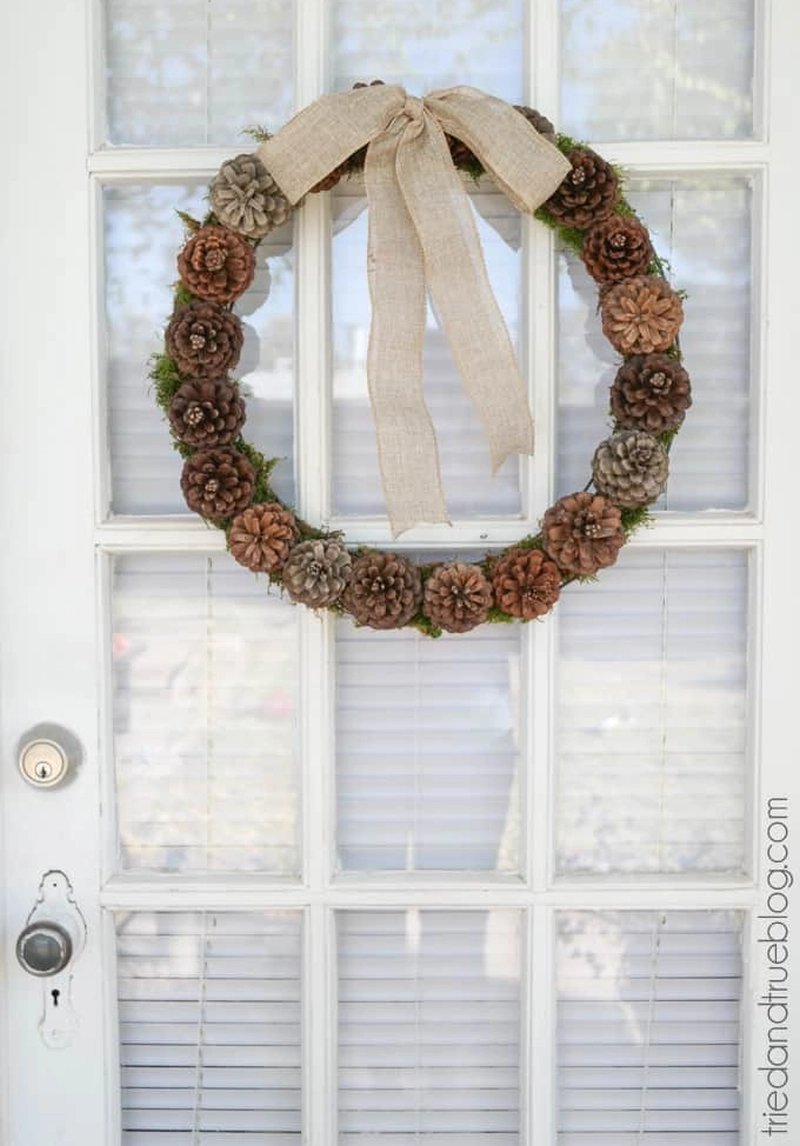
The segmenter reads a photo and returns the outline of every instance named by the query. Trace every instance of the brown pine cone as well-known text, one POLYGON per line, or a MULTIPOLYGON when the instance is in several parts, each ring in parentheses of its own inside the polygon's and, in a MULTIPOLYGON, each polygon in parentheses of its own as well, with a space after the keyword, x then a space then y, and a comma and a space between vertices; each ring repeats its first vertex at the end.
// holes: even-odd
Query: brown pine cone
MULTIPOLYGON (((483 170, 481 162, 471 149, 462 141, 452 136, 446 135, 452 161, 455 167, 475 172, 483 170)), ((551 121, 534 109, 519 105, 514 105, 516 110, 526 118, 536 131, 551 143, 555 145, 557 141, 555 130, 551 121)))
POLYGON ((242 154, 223 164, 209 188, 211 206, 216 217, 223 225, 250 239, 260 239, 287 221, 292 213, 292 206, 262 162, 254 154, 242 154))
POLYGON ((677 429, 683 422, 686 410, 691 406, 691 382, 687 372, 680 362, 663 354, 634 355, 622 364, 610 389, 611 412, 620 428, 643 430, 656 436, 677 429))
POLYGON ((359 624, 382 630, 398 628, 407 623, 418 610, 422 594, 420 574, 415 565, 397 553, 381 552, 366 552, 353 561, 352 576, 343 598, 344 607, 353 615, 359 624))
POLYGON ((188 446, 199 448, 212 448, 230 444, 238 434, 245 421, 245 406, 237 384, 224 379, 197 379, 183 384, 172 398, 168 410, 168 416, 174 437, 188 446))
POLYGON ((243 343, 243 331, 239 318, 215 303, 199 300, 178 308, 170 320, 165 333, 166 350, 181 374, 193 378, 207 377, 216 378, 223 376, 238 363, 243 343))
POLYGON ((231 524, 228 541, 230 552, 236 561, 252 571, 272 573, 280 569, 285 563, 299 535, 298 524, 293 514, 278 503, 270 502, 248 507, 234 518, 231 524))
POLYGON ((625 541, 620 509, 602 496, 588 492, 578 492, 562 498, 545 512, 542 524, 543 539, 545 551, 564 573, 581 576, 592 575, 600 569, 614 564, 625 541))
POLYGON ((351 576, 351 557, 344 545, 333 537, 302 542, 292 548, 282 572, 283 583, 293 601, 315 608, 331 605, 341 596, 351 576))
POLYGON ((350 159, 343 162, 324 178, 310 188, 310 193, 318 193, 331 190, 346 176, 351 172, 350 159))
POLYGON ((205 226, 193 235, 178 256, 178 268, 181 279, 190 292, 199 298, 224 304, 232 302, 243 294, 251 284, 255 271, 255 258, 253 248, 237 233, 225 227, 215 226, 205 226))
POLYGON ((539 618, 551 610, 559 597, 561 584, 561 574, 555 563, 540 550, 515 547, 505 553, 496 564, 493 574, 493 585, 496 602, 499 608, 510 615, 527 621, 539 618))
POLYGON ((573 168, 544 206, 560 225, 585 229, 594 225, 611 214, 616 201, 618 180, 613 168, 590 148, 575 148, 565 154, 573 168))
POLYGON ((491 585, 478 566, 462 563, 453 563, 439 566, 424 584, 423 612, 434 624, 449 632, 462 633, 469 631, 482 624, 486 620, 492 601, 491 585))
POLYGON ((199 451, 185 461, 181 478, 181 488, 187 504, 191 510, 210 520, 220 520, 230 517, 244 509, 252 499, 255 481, 255 473, 249 460, 236 450, 228 446, 217 449, 199 451))
POLYGON ((554 126, 549 119, 536 110, 523 105, 514 105, 516 110, 525 117, 538 133, 554 145, 557 143, 557 136, 554 126))
POLYGON ((658 439, 643 431, 633 430, 624 430, 601 442, 594 455, 592 466, 593 479, 598 492, 623 508, 637 508, 656 500, 666 484, 668 473, 668 454, 658 439))
POLYGON ((668 349, 677 335, 683 320, 683 306, 680 298, 662 278, 643 275, 620 281, 601 293, 601 311, 603 332, 615 348, 622 354, 647 354, 668 349))
POLYGON ((599 283, 623 280, 645 273, 653 257, 653 252, 648 232, 637 218, 612 215, 587 231, 584 237, 581 256, 589 274, 599 283))

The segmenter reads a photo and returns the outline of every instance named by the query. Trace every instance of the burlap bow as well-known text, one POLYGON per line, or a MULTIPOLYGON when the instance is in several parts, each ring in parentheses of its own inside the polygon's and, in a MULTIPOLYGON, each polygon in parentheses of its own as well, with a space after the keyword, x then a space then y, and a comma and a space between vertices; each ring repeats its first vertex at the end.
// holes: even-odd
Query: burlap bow
POLYGON ((257 154, 292 204, 367 142, 365 181, 369 207, 368 279, 373 307, 368 356, 368 376, 386 504, 394 537, 419 522, 448 522, 441 482, 435 435, 422 390, 422 359, 426 312, 426 286, 468 393, 484 425, 489 442, 494 473, 510 454, 533 452, 533 424, 511 341, 490 287, 475 223, 465 190, 450 158, 445 131, 466 143, 518 210, 532 212, 554 191, 570 170, 570 163, 509 104, 465 85, 432 93, 420 100, 396 85, 375 85, 321 98, 298 114, 275 136, 259 146, 257 154))

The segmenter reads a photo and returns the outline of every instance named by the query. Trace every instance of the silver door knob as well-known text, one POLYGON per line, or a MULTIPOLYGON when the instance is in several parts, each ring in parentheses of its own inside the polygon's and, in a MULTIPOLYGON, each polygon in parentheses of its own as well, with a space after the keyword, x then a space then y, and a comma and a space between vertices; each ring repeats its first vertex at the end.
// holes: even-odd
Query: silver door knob
POLYGON ((16 949, 17 959, 24 970, 35 976, 48 976, 57 974, 64 969, 72 957, 73 945, 71 937, 66 929, 56 922, 40 921, 29 925, 22 932, 17 940, 16 949))

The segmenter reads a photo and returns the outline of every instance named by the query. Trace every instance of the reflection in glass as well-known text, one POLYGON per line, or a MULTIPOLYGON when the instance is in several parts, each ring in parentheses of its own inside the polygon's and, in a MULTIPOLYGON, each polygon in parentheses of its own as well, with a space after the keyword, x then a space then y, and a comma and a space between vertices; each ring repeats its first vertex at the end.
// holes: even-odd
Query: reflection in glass
POLYGON ((560 127, 569 135, 587 140, 670 139, 730 139, 751 137, 753 129, 754 0, 620 0, 561 0, 560 11, 562 73, 560 127))
POLYGON ((238 144, 241 151, 250 150, 241 133, 248 125, 265 122, 275 132, 291 114, 293 89, 293 3, 289 0, 169 0, 166 4, 148 0, 105 0, 107 95, 107 131, 110 144, 154 147, 238 144))
POLYGON ((744 861, 744 815, 747 753, 747 640, 748 592, 747 555, 743 551, 693 550, 623 551, 613 573, 591 585, 565 591, 559 603, 557 687, 557 859, 560 872, 741 872, 744 861))
POLYGON ((275 595, 269 596, 262 580, 244 575, 228 556, 122 556, 115 560, 113 612, 114 722, 118 830, 121 865, 126 869, 165 871, 262 871, 278 874, 299 873, 299 782, 296 737, 298 651, 296 612, 275 595))
POLYGON ((475 911, 410 910, 339 912, 337 918, 339 1000, 338 1005, 339 1146, 358 1146, 364 1142, 412 1143, 416 1146, 465 1143, 475 1146, 513 1146, 519 1145, 521 911, 494 909, 475 911))
MULTIPOLYGON (((172 285, 177 277, 176 256, 184 240, 183 225, 176 212, 180 209, 196 217, 203 216, 205 181, 188 184, 127 184, 105 186, 105 250, 106 378, 108 397, 113 511, 119 514, 189 513, 180 492, 181 459, 174 450, 164 417, 156 405, 148 373, 150 356, 163 350, 163 329, 172 311, 172 285)), ((233 376, 240 380, 247 400, 246 438, 269 457, 284 458, 273 473, 273 486, 280 497, 293 501, 294 269, 291 223, 268 236, 258 249, 255 282, 233 309, 245 322, 245 345, 240 363, 233 376)))
POLYGON ((520 868, 517 728, 520 682, 519 630, 503 626, 484 626, 469 634, 430 640, 410 632, 377 633, 342 620, 337 632, 337 842, 339 861, 344 870, 401 870, 514 871, 520 868))
MULTIPOLYGON (((749 498, 751 392, 756 384, 751 363, 752 282, 752 188, 748 178, 715 174, 704 179, 629 181, 629 199, 650 230, 658 253, 669 262, 671 284, 689 293, 680 338, 686 366, 693 383, 693 404, 671 452, 671 473, 666 490, 654 508, 690 512, 706 509, 743 509, 749 498)), ((559 261, 559 434, 558 488, 560 496, 585 486, 594 449, 610 430, 608 390, 621 360, 603 335, 597 309, 597 288, 578 258, 561 254, 559 261)))

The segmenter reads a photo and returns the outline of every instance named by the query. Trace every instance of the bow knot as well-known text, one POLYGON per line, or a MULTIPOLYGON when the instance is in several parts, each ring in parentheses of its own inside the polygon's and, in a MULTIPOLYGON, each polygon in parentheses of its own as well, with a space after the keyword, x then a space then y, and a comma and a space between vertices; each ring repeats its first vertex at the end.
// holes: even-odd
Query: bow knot
POLYGON ((366 143, 365 182, 370 211, 368 276, 373 312, 367 368, 387 510, 395 537, 418 522, 447 522, 434 430, 421 388, 426 287, 468 393, 486 429, 494 472, 511 453, 532 453, 533 427, 513 348, 490 286, 467 194, 451 161, 445 133, 453 134, 471 149, 518 209, 531 212, 547 199, 570 171, 570 163, 509 104, 470 87, 455 87, 419 98, 394 85, 375 85, 321 98, 258 148, 258 156, 293 204, 366 143))

